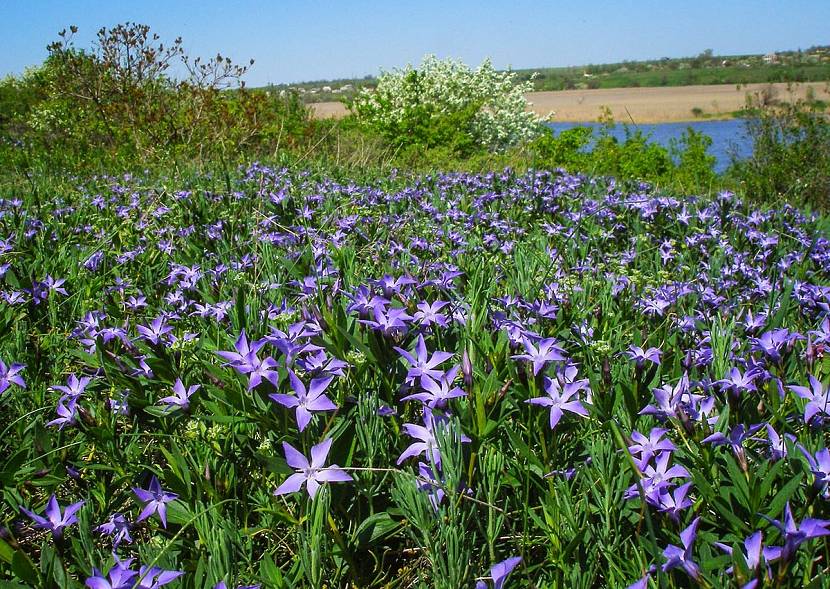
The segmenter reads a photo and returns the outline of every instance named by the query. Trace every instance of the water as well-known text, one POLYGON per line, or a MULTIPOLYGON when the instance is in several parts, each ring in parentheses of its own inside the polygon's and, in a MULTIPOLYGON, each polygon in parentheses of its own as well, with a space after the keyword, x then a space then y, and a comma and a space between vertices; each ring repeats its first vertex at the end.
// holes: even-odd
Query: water
MULTIPOLYGON (((739 160, 749 157, 752 152, 752 143, 746 132, 744 119, 729 119, 724 120, 681 122, 629 125, 632 129, 639 129, 653 142, 668 148, 672 139, 679 140, 688 127, 707 135, 712 139, 712 143, 708 152, 716 158, 715 170, 719 173, 725 171, 730 164, 733 153, 739 160)), ((574 127, 585 126, 593 128, 595 135, 602 126, 598 123, 581 123, 553 122, 548 124, 553 130, 555 134, 574 127)), ((625 127, 618 123, 611 131, 611 135, 617 138, 621 142, 625 140, 625 127)))

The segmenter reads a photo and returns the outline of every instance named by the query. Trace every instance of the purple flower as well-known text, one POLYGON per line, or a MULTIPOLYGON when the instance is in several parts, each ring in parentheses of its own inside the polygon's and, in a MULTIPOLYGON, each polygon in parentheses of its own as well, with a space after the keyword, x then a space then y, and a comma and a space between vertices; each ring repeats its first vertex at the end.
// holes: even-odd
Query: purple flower
POLYGON ((423 335, 419 335, 416 346, 416 357, 400 347, 394 348, 410 365, 406 378, 406 384, 412 384, 425 375, 429 376, 435 379, 439 379, 444 372, 436 367, 451 358, 453 354, 443 351, 436 351, 429 358, 423 335))
POLYGON ((316 378, 311 380, 308 390, 299 378, 292 371, 288 370, 289 379, 296 396, 284 394, 274 394, 268 395, 272 400, 288 408, 297 408, 295 413, 299 431, 303 431, 310 421, 312 416, 312 411, 329 411, 336 410, 337 406, 323 393, 332 381, 334 377, 316 378))
POLYGON ((747 370, 743 375, 738 368, 732 367, 726 378, 716 381, 715 384, 719 385, 723 390, 732 392, 736 394, 743 392, 757 391, 754 381, 758 376, 758 372, 751 370, 747 370))
MULTIPOLYGON (((402 428, 409 436, 418 440, 407 447, 397 460, 398 465, 402 464, 407 458, 424 454, 426 455, 430 462, 440 466, 441 460, 438 444, 435 435, 435 427, 448 427, 447 418, 440 418, 434 415, 429 408, 425 408, 424 413, 424 426, 408 423, 403 424, 402 428)), ((470 442, 470 438, 461 433, 459 439, 461 443, 466 443, 470 442)))
POLYGON ((830 451, 826 448, 819 450, 814 456, 807 451, 803 446, 799 445, 799 448, 807 460, 814 477, 814 485, 823 491, 823 495, 827 498, 830 493, 830 491, 827 487, 830 482, 830 451))
MULTIPOLYGON (((493 582, 493 589, 502 589, 509 575, 523 559, 520 556, 515 557, 511 557, 492 566, 489 575, 493 582)), ((482 579, 476 583, 476 589, 484 589, 488 586, 482 579)))
POLYGON ((442 374, 438 381, 425 374, 421 375, 420 382, 421 386, 424 390, 422 392, 411 394, 402 398, 401 401, 416 400, 431 408, 444 408, 449 399, 466 396, 466 393, 460 388, 452 385, 461 366, 455 366, 449 370, 446 374, 442 374))
POLYGON ((530 361, 532 363, 534 377, 549 363, 557 361, 566 361, 565 352, 561 347, 557 345, 557 341, 553 338, 543 339, 535 346, 530 339, 524 336, 523 341, 526 353, 512 356, 513 359, 530 361))
POLYGON ((154 345, 159 345, 162 341, 163 337, 173 330, 173 327, 166 324, 166 319, 162 316, 156 318, 151 322, 150 326, 138 325, 137 330, 142 338, 154 345))
POLYGON ((646 350, 637 346, 631 345, 626 353, 630 359, 635 360, 637 368, 642 368, 647 360, 657 365, 660 365, 660 357, 662 353, 658 348, 654 347, 649 348, 646 350))
POLYGON ((768 317, 766 313, 760 313, 756 315, 753 315, 751 310, 748 310, 745 318, 742 323, 747 332, 757 331, 764 326, 768 317))
POLYGON ((225 351, 215 352, 220 356, 228 360, 228 364, 240 373, 249 375, 248 391, 252 390, 261 384, 264 378, 276 387, 279 382, 279 373, 274 369, 279 365, 271 356, 261 360, 257 357, 257 352, 265 343, 261 341, 249 343, 243 329, 235 343, 235 352, 225 351))
MULTIPOLYGON (((439 505, 445 496, 445 492, 442 487, 446 483, 442 477, 438 477, 431 466, 422 462, 418 462, 418 471, 417 486, 418 490, 428 493, 430 503, 437 512, 439 505)), ((436 464, 436 470, 438 469, 436 464)))
POLYGON ((187 388, 183 384, 181 379, 177 378, 173 388, 173 395, 165 397, 160 399, 159 402, 167 405, 169 409, 179 407, 184 410, 189 409, 190 398, 200 387, 200 385, 193 385, 187 388))
POLYGON ((383 293, 387 298, 391 298, 395 294, 399 294, 404 286, 412 285, 418 282, 406 276, 402 276, 395 278, 385 274, 380 280, 372 280, 371 282, 377 287, 381 289, 383 293))
POLYGON ((810 335, 815 336, 814 343, 830 343, 830 317, 825 317, 822 322, 818 330, 811 330, 809 333, 810 335))
POLYGON ((129 559, 122 561, 116 557, 116 563, 105 576, 98 568, 93 568, 93 576, 86 579, 85 584, 89 589, 134 589, 136 577, 139 573, 129 568, 134 559, 129 559))
POLYGON ((160 519, 165 529, 167 525, 166 514, 166 508, 168 503, 178 498, 177 494, 172 493, 162 490, 159 480, 153 475, 148 489, 133 488, 133 492, 141 502, 145 503, 142 511, 136 521, 139 522, 149 517, 154 513, 158 513, 160 519))
POLYGON ((389 337, 393 337, 405 334, 407 330, 406 321, 413 319, 401 308, 391 308, 386 311, 377 306, 373 311, 374 320, 370 320, 358 319, 358 322, 367 325, 389 337))
POLYGON ((790 332, 784 328, 780 328, 765 332, 758 338, 749 338, 753 351, 762 353, 774 363, 779 363, 782 359, 781 353, 788 346, 798 339, 805 339, 799 334, 790 332))
POLYGON ((336 465, 332 465, 328 467, 323 466, 330 450, 333 439, 329 438, 311 448, 311 463, 303 455, 288 443, 283 442, 283 446, 287 464, 299 471, 291 475, 273 492, 276 496, 299 491, 305 483, 309 496, 313 499, 322 483, 327 482, 345 482, 354 480, 343 469, 336 465))
POLYGON ((32 298, 35 305, 39 305, 42 302, 47 300, 50 294, 54 292, 62 294, 66 296, 68 292, 61 286, 65 283, 65 279, 55 279, 49 275, 47 275, 43 282, 34 282, 32 290, 32 298))
POLYGON ((687 497, 692 485, 691 481, 677 487, 673 490, 665 489, 658 491, 656 506, 658 510, 663 513, 667 513, 674 521, 679 521, 679 517, 682 511, 686 509, 692 505, 692 501, 687 497))
MULTIPOLYGON (((765 560, 769 560, 767 556, 773 556, 775 551, 764 548, 762 544, 762 533, 760 529, 744 540, 744 560, 750 572, 756 572, 761 564, 761 558, 763 554, 765 560)), ((733 547, 719 542, 713 544, 731 556, 733 553, 733 547)), ((759 580, 755 579, 741 586, 741 589, 753 589, 758 586, 759 580)), ((731 574, 733 571, 733 567, 729 567, 726 572, 731 574)), ((770 573, 767 567, 767 578, 769 578, 770 573)))
POLYGON ((60 538, 65 528, 78 522, 76 514, 86 502, 82 501, 70 505, 62 512, 55 495, 53 493, 48 502, 45 511, 45 517, 38 515, 31 511, 21 506, 20 510, 35 522, 37 528, 50 530, 54 538, 60 538))
POLYGON ((688 417, 695 421, 702 421, 714 408, 715 397, 709 397, 691 392, 688 375, 684 374, 674 387, 667 384, 652 390, 657 405, 648 405, 640 411, 640 415, 653 415, 660 419, 688 417))
POLYGON ((350 313, 356 312, 365 317, 374 312, 375 308, 384 308, 390 302, 387 299, 376 296, 365 285, 361 285, 353 295, 346 295, 353 302, 347 306, 347 311, 350 313))
POLYGON ((545 376, 544 383, 545 392, 549 396, 533 398, 525 402, 550 408, 550 428, 554 429, 566 411, 586 417, 590 415, 578 398, 574 398, 580 390, 589 391, 587 378, 573 382, 565 383, 563 388, 558 379, 551 379, 545 376))
POLYGON ((318 350, 316 353, 308 355, 306 358, 297 360, 297 365, 306 373, 313 376, 345 376, 344 369, 350 366, 345 362, 333 357, 329 357, 324 350, 318 350))
POLYGON ((46 423, 47 426, 57 426, 60 431, 69 424, 71 426, 76 424, 78 415, 77 404, 77 397, 62 397, 57 406, 56 411, 58 417, 46 423))
POLYGON ((781 437, 770 424, 766 424, 765 426, 767 433, 767 440, 769 445, 770 455, 773 460, 779 460, 787 456, 787 448, 785 442, 785 438, 794 442, 796 438, 791 434, 786 434, 785 436, 781 437))
POLYGON ((650 578, 650 573, 646 573, 646 575, 640 579, 629 585, 626 589, 648 589, 648 582, 650 578))
POLYGON ((659 452, 671 452, 676 449, 671 440, 662 438, 668 430, 660 428, 653 428, 647 437, 636 430, 632 432, 631 437, 633 443, 628 448, 630 454, 644 464, 649 462, 653 456, 659 452))
POLYGON ((61 392, 66 396, 76 398, 81 396, 92 379, 91 377, 83 377, 78 379, 75 374, 72 374, 68 377, 66 385, 54 385, 49 388, 53 390, 61 392))
MULTIPOLYGON (((681 465, 668 466, 672 455, 668 452, 663 452, 657 455, 654 465, 641 463, 637 465, 643 472, 643 478, 640 483, 643 488, 646 500, 655 505, 661 505, 660 494, 666 491, 672 479, 679 478, 690 478, 689 472, 681 465)), ((627 489, 624 497, 631 499, 639 497, 639 491, 638 484, 636 483, 627 489)))
POLYGON ((774 525, 780 532, 784 541, 784 547, 770 547, 765 553, 765 557, 768 561, 781 560, 785 562, 789 562, 797 549, 801 544, 810 539, 830 535, 830 521, 811 518, 804 518, 799 526, 795 521, 788 501, 785 508, 784 522, 764 517, 774 525))
POLYGON ((26 385, 19 373, 25 368, 25 365, 17 363, 13 363, 8 368, 2 360, 0 360, 0 394, 4 393, 13 384, 25 389, 26 385))
POLYGON ((800 398, 809 400, 804 409, 804 422, 808 423, 817 415, 823 419, 830 416, 830 399, 828 399, 828 391, 813 375, 809 376, 810 387, 798 386, 794 385, 787 388, 796 393, 800 398))
POLYGON ((119 513, 113 513, 105 523, 96 527, 95 531, 114 536, 113 539, 113 546, 116 547, 123 541, 131 544, 132 540, 129 531, 130 526, 123 514, 119 513))
POLYGON ((662 317, 665 311, 672 303, 658 296, 650 297, 643 298, 640 302, 640 306, 645 314, 650 316, 654 316, 656 315, 662 317))
POLYGON ((155 566, 151 567, 144 566, 140 567, 138 583, 135 589, 157 589, 173 581, 184 573, 180 571, 165 570, 155 566))
POLYGON ((763 424, 755 424, 746 429, 744 425, 740 424, 731 428, 728 436, 720 432, 717 432, 703 439, 701 443, 711 443, 716 446, 725 445, 730 446, 736 455, 743 455, 743 442, 760 429, 763 424))
POLYGON ((696 536, 698 526, 701 518, 697 516, 689 526, 680 533, 680 538, 683 545, 683 549, 670 543, 663 551, 663 555, 666 560, 662 567, 664 572, 680 567, 684 569, 690 577, 696 580, 700 577, 700 571, 699 566, 693 560, 692 549, 696 536))
POLYGON ((443 301, 437 301, 431 304, 424 302, 418 303, 417 307, 418 311, 414 314, 413 319, 421 326, 426 327, 435 324, 441 327, 446 327, 448 323, 447 316, 439 312, 450 303, 443 301))

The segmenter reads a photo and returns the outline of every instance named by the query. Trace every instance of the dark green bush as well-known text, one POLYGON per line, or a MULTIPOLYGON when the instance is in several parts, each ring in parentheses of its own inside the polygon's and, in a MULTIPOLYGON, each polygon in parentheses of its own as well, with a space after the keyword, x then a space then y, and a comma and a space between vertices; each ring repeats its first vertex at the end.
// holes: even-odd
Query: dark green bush
POLYGON ((830 206, 830 121, 822 104, 798 101, 793 103, 769 104, 749 103, 748 110, 754 116, 747 118, 747 131, 753 142, 753 155, 748 160, 734 160, 730 173, 740 184, 748 197, 762 201, 772 202, 782 199, 827 211, 830 206))
POLYGON ((0 128, 4 147, 0 155, 5 163, 20 168, 47 167, 70 168, 120 165, 145 165, 155 161, 180 160, 234 159, 244 151, 249 157, 300 141, 310 121, 309 111, 295 95, 281 97, 266 91, 248 90, 240 81, 249 66, 237 66, 221 54, 209 60, 192 59, 183 51, 181 38, 166 46, 144 25, 130 23, 99 31, 93 52, 74 47, 71 34, 61 33, 61 40, 49 45, 49 55, 44 64, 18 79, 6 79, 0 91, 0 128), (187 71, 184 79, 173 78, 172 71, 187 71))

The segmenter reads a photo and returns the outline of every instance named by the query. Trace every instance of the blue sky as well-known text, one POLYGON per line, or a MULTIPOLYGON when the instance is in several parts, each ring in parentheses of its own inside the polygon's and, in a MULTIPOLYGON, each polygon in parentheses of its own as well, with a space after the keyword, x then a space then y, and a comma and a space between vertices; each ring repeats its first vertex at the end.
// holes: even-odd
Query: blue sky
POLYGON ((709 47, 718 54, 759 53, 830 43, 830 0, 639 0, 525 1, 497 2, 486 0, 375 2, 360 0, 329 1, 203 0, 196 1, 0 0, 0 75, 22 72, 26 66, 40 63, 46 55, 46 46, 59 30, 73 23, 80 28, 76 44, 87 48, 99 28, 130 20, 148 24, 166 40, 181 35, 190 54, 210 56, 219 51, 239 62, 257 60, 246 79, 250 85, 361 76, 419 61, 425 53, 460 58, 472 66, 489 56, 497 67, 515 68, 576 65, 638 59, 694 55, 709 47))

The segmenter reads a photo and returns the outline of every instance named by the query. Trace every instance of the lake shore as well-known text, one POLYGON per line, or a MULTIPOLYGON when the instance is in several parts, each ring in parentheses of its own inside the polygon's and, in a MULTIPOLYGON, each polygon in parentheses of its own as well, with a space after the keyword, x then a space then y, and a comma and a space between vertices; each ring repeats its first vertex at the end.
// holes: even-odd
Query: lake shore
MULTIPOLYGON (((804 99, 811 90, 817 99, 829 101, 828 83, 807 83, 799 84, 790 89, 786 83, 771 84, 751 84, 738 87, 734 85, 703 85, 693 86, 574 90, 534 92, 527 95, 532 110, 542 117, 554 112, 551 120, 557 122, 594 122, 602 115, 604 106, 611 110, 614 120, 622 122, 651 123, 675 122, 730 118, 739 110, 745 106, 747 97, 765 92, 778 100, 804 99), (700 114, 696 116, 692 109, 700 109, 700 114)), ((344 104, 336 101, 310 104, 316 118, 341 118, 348 112, 344 104)))

